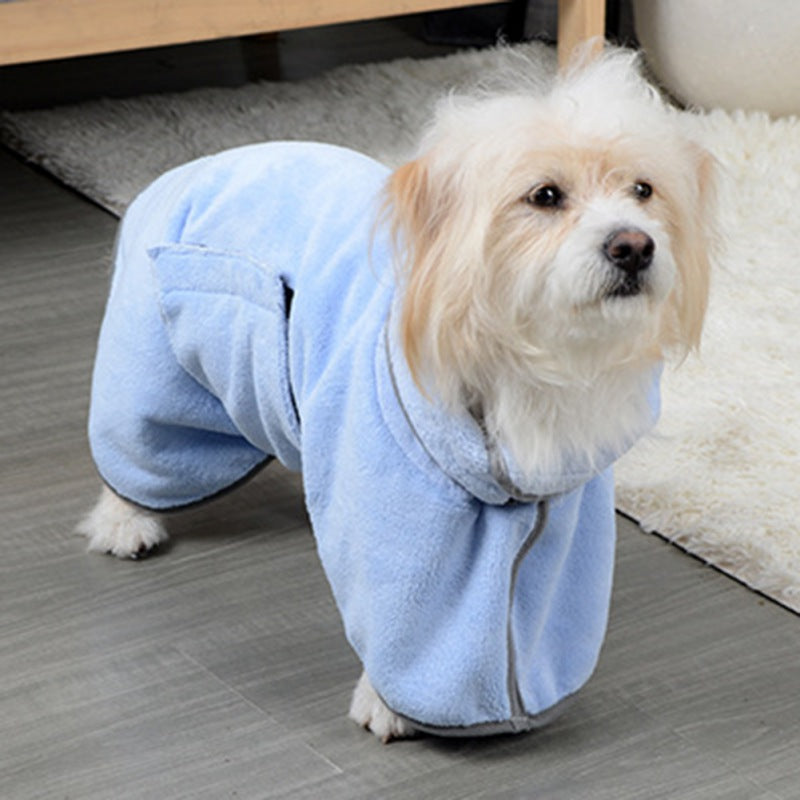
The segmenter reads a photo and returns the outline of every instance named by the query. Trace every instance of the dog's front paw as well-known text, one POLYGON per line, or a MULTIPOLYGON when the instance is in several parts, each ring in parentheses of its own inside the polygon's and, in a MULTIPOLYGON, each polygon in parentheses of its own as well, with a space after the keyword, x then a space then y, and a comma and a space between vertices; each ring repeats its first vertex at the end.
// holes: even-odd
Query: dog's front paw
POLYGON ((135 559, 145 556, 169 538, 161 520, 155 515, 129 503, 116 495, 105 486, 96 505, 77 526, 77 532, 89 538, 89 551, 107 553, 118 557, 135 559))
POLYGON ((349 713, 350 719, 369 730, 385 744, 395 739, 412 737, 415 733, 414 729, 404 720, 395 714, 386 706, 372 686, 366 672, 363 672, 354 691, 349 713))

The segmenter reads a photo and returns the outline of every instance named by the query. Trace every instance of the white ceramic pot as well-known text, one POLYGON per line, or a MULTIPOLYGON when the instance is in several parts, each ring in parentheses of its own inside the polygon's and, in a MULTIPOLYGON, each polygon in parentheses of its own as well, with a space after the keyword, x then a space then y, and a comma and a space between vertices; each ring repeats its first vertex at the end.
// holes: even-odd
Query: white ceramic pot
POLYGON ((675 97, 686 104, 705 108, 744 109, 762 109, 775 116, 800 114, 800 2, 796 0, 633 0, 636 33, 655 75, 675 97))

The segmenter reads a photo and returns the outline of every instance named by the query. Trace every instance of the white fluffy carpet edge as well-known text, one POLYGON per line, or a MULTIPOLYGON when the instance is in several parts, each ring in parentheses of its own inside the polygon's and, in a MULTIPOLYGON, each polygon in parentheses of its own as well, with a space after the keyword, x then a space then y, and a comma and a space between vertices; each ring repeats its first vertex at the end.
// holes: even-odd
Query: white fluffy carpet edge
MULTIPOLYGON (((721 165, 720 228, 723 247, 716 264, 711 303, 702 352, 665 376, 663 418, 656 433, 636 447, 617 465, 618 507, 642 524, 791 608, 800 612, 800 214, 795 210, 800 188, 800 119, 771 120, 763 114, 681 114, 686 129, 715 155, 721 165)), ((349 146, 394 165, 411 152, 436 99, 448 90, 514 82, 522 71, 533 83, 549 81, 556 65, 552 49, 531 43, 511 49, 464 53, 444 58, 343 67, 313 80, 295 83, 259 83, 236 89, 212 89, 0 116, 0 134, 12 147, 105 207, 119 213, 139 190, 166 169, 195 157, 237 145, 272 139, 315 139, 349 146)))
POLYGON ((549 81, 555 72, 555 50, 537 42, 511 48, 488 49, 423 60, 401 59, 392 62, 343 66, 311 79, 294 82, 257 82, 237 88, 204 89, 121 100, 100 100, 60 108, 21 112, 0 112, 0 140, 113 213, 119 214, 140 190, 168 168, 219 150, 267 140, 315 140, 349 147, 390 165, 397 165, 410 155, 437 100, 452 90, 461 91, 480 86, 495 88, 518 84, 522 75, 533 84, 549 81))

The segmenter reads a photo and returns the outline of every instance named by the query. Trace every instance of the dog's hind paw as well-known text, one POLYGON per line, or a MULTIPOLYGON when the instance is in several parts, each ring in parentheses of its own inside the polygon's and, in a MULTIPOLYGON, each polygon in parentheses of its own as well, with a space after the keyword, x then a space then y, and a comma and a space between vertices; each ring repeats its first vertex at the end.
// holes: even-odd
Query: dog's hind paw
POLYGON ((415 735, 415 730, 410 724, 390 710, 381 699, 370 683, 367 673, 363 672, 354 691, 349 713, 349 717, 358 724, 369 730, 385 744, 395 739, 411 737, 415 735))
POLYGON ((119 497, 105 486, 95 507, 81 520, 76 529, 77 533, 86 536, 89 541, 88 549, 93 552, 108 553, 120 558, 137 559, 147 555, 155 548, 168 540, 168 535, 161 520, 154 514, 138 507, 119 497))

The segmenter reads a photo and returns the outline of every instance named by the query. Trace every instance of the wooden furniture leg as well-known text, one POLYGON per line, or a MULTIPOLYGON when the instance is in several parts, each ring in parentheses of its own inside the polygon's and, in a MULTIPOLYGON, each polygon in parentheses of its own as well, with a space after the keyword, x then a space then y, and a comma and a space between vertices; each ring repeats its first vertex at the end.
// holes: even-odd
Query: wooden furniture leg
POLYGON ((605 0, 559 0, 558 7, 558 54, 559 66, 563 69, 569 61, 576 46, 589 39, 599 37, 591 48, 594 55, 598 54, 602 51, 605 28, 605 0))

